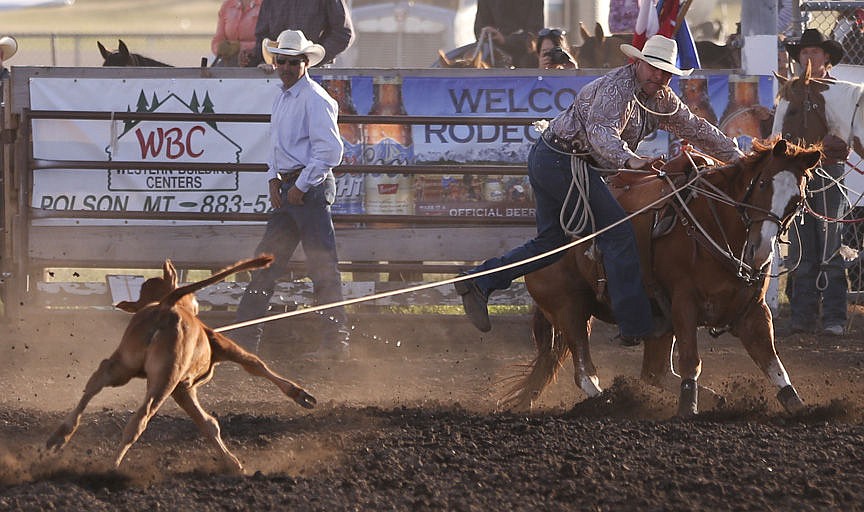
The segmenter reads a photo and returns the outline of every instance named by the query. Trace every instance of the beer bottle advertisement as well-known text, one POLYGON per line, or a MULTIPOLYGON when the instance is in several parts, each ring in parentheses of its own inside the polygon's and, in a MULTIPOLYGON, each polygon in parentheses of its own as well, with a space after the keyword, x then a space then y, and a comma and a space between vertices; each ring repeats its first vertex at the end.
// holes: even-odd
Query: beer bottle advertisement
POLYGON ((682 100, 694 114, 705 119, 710 123, 716 126, 718 122, 717 116, 711 103, 708 88, 708 78, 705 76, 693 76, 679 78, 680 96, 682 100))
MULTIPOLYGON (((370 165, 387 165, 410 166, 415 160, 410 124, 366 124, 363 134, 363 163, 370 165)), ((410 215, 414 214, 414 183, 412 174, 394 173, 369 173, 365 179, 365 210, 367 214, 396 215, 401 214, 410 215)), ((379 77, 373 77, 373 103, 368 115, 406 115, 402 97, 402 77, 379 77)))
MULTIPOLYGON (((335 214, 364 214, 364 188, 365 176, 360 173, 335 172, 336 188, 336 199, 330 210, 335 214)), ((343 144, 343 153, 342 164, 355 165, 363 163, 363 145, 362 126, 354 123, 347 123, 340 120, 339 129, 343 144)), ((322 84, 325 89, 338 103, 338 112, 340 117, 344 115, 356 115, 357 111, 354 105, 352 94, 351 77, 337 75, 330 77, 326 77, 322 80, 322 84)))
POLYGON ((750 76, 730 75, 728 79, 728 102, 719 122, 719 127, 725 134, 738 140, 739 147, 745 152, 750 150, 753 138, 764 138, 770 134, 771 125, 770 120, 771 112, 760 104, 760 76, 750 76))

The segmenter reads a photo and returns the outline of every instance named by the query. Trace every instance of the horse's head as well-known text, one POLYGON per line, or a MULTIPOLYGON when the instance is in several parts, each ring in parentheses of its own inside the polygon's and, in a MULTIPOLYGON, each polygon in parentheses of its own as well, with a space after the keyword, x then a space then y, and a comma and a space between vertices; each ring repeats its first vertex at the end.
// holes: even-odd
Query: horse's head
POLYGON ((830 132, 827 115, 826 101, 823 93, 827 91, 829 87, 828 82, 812 79, 809 60, 802 76, 789 79, 776 75, 781 84, 778 93, 778 107, 775 116, 775 133, 780 133, 783 138, 798 144, 814 144, 820 142, 825 134, 830 132))
POLYGON ((777 235, 788 229, 801 204, 810 171, 820 160, 821 152, 815 147, 804 148, 781 138, 775 138, 773 143, 754 140, 753 145, 754 150, 737 163, 741 171, 742 180, 733 196, 742 219, 747 227, 747 237, 741 259, 756 273, 769 263, 777 235))
POLYGON ((122 40, 118 40, 119 42, 118 50, 114 51, 109 51, 97 40, 97 44, 104 61, 102 66, 110 66, 119 67, 132 66, 136 65, 134 61, 134 56, 129 51, 127 46, 122 40))
POLYGON ((781 83, 777 97, 777 105, 772 133, 778 133, 790 140, 811 143, 820 142, 823 134, 830 133, 849 143, 853 150, 864 157, 864 97, 864 84, 828 79, 812 78, 808 65, 802 76, 789 79, 777 76, 781 83))
POLYGON ((611 68, 625 65, 628 61, 627 56, 620 51, 620 44, 632 42, 632 34, 626 37, 616 33, 608 37, 604 32, 602 27, 598 22, 595 26, 594 35, 589 34, 580 21, 580 33, 584 43, 578 48, 577 61, 579 68, 611 68))

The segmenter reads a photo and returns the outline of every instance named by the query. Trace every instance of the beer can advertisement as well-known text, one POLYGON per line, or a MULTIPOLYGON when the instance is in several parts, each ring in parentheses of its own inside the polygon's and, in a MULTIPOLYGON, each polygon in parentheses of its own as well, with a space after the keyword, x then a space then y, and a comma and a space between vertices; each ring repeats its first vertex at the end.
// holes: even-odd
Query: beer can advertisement
POLYGON ((472 217, 533 217, 535 212, 533 198, 527 176, 478 176, 470 174, 461 175, 422 175, 417 177, 416 194, 416 214, 421 215, 472 217))

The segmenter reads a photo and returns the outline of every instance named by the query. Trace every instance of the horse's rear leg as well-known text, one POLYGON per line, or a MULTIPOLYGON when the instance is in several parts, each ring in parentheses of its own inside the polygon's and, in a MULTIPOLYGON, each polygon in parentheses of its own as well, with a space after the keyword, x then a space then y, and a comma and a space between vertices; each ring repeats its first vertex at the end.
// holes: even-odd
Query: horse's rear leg
POLYGON ((596 397, 603 391, 599 384, 599 379, 590 354, 589 342, 591 327, 590 318, 579 317, 574 310, 571 322, 563 328, 564 336, 568 343, 573 354, 573 360, 575 371, 574 378, 578 387, 590 398, 596 397))
POLYGON ((226 464, 233 470, 242 473, 244 468, 238 458, 230 452, 221 437, 220 427, 216 419, 205 412, 198 401, 196 389, 187 387, 181 384, 173 391, 172 396, 181 408, 188 414, 198 427, 200 431, 217 449, 221 453, 226 464))
POLYGON ((529 411, 534 403, 548 385, 555 380, 565 358, 570 352, 569 346, 563 343, 559 332, 555 331, 552 325, 539 308, 535 306, 532 319, 532 336, 537 352, 535 359, 530 363, 528 373, 511 388, 507 390, 499 402, 499 408, 505 410, 529 411))
POLYGON ((83 411, 95 395, 99 393, 104 387, 115 387, 125 385, 135 375, 135 371, 121 364, 113 355, 111 358, 102 361, 97 369, 88 380, 82 397, 76 406, 52 434, 46 442, 46 448, 57 451, 67 444, 78 428, 83 411))
POLYGON ((770 310, 763 300, 759 308, 753 308, 751 313, 746 316, 737 330, 740 338, 745 349, 760 369, 778 389, 777 399, 787 412, 794 414, 804 409, 804 403, 793 386, 787 372, 776 351, 774 341, 772 319, 770 310))

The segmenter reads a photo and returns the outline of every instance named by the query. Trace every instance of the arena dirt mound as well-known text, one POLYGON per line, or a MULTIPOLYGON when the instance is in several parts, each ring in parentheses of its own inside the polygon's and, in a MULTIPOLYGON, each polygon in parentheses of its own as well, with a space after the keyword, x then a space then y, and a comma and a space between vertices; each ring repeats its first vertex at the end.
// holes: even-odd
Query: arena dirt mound
POLYGON ((568 417, 633 419, 642 420, 657 420, 671 418, 677 411, 677 398, 656 388, 649 386, 640 380, 625 376, 618 376, 613 380, 612 385, 596 397, 587 399, 578 403, 567 413, 568 417))

